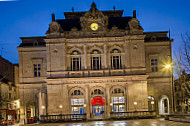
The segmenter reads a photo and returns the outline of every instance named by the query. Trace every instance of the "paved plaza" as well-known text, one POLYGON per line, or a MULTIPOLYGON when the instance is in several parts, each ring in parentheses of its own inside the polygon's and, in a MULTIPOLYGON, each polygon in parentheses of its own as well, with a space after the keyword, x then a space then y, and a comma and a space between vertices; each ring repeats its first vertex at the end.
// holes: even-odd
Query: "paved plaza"
POLYGON ((33 124, 23 125, 26 126, 190 126, 190 123, 186 123, 178 122, 168 121, 164 119, 139 119, 137 120, 128 120, 112 121, 91 121, 85 122, 69 123, 54 123, 38 124, 33 124))

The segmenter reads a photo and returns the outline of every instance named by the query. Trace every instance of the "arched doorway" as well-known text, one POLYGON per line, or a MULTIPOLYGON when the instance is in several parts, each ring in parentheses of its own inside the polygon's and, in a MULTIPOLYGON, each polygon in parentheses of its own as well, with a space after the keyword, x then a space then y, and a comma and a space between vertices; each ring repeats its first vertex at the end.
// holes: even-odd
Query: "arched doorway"
POLYGON ((104 113, 105 109, 105 103, 104 92, 100 89, 94 89, 91 93, 91 103, 92 109, 91 113, 92 117, 99 118, 103 117, 105 112, 104 113))
POLYGON ((74 114, 84 114, 84 91, 80 89, 75 89, 73 90, 72 90, 70 95, 71 103, 71 113, 74 114))
POLYGON ((155 111, 155 100, 153 96, 149 96, 147 97, 148 101, 148 110, 151 111, 155 111))
POLYGON ((28 102, 26 106, 26 112, 27 118, 33 117, 36 116, 35 105, 36 104, 32 102, 28 102))
POLYGON ((118 87, 114 88, 111 92, 111 100, 112 112, 125 112, 125 100, 124 93, 124 89, 120 87, 118 87))
POLYGON ((169 114, 169 99, 166 95, 162 95, 160 98, 159 103, 158 101, 159 109, 159 114, 161 115, 165 115, 169 114))

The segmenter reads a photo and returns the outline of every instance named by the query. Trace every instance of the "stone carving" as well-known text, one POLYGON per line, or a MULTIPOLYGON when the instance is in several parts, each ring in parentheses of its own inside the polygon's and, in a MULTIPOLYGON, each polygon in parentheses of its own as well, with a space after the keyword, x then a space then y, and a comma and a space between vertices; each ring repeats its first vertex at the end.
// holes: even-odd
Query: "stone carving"
POLYGON ((108 23, 108 18, 107 16, 103 16, 105 15, 97 9, 95 3, 93 2, 91 6, 91 9, 87 12, 86 12, 84 16, 80 18, 82 29, 82 30, 89 31, 93 31, 90 29, 90 25, 93 23, 97 23, 99 26, 98 30, 101 31, 103 30, 104 31, 106 30, 108 23))

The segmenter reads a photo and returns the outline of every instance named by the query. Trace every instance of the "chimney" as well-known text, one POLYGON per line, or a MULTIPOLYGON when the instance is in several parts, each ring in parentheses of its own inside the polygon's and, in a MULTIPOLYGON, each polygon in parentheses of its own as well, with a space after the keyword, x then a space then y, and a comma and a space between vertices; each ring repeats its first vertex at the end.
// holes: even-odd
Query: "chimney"
POLYGON ((133 10, 133 18, 136 18, 136 10, 133 10))
POLYGON ((55 14, 52 14, 52 22, 55 21, 55 14))

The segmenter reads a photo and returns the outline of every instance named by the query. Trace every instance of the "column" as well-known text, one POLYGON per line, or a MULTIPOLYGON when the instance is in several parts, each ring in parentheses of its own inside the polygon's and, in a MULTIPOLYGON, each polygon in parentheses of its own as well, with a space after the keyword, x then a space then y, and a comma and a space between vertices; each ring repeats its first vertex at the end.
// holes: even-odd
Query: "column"
POLYGON ((85 107, 85 112, 87 115, 87 117, 85 118, 89 119, 90 117, 90 103, 89 99, 90 101, 89 94, 89 85, 87 85, 89 84, 85 85, 85 93, 86 91, 85 99, 86 109, 85 107))
POLYGON ((71 100, 70 102, 68 91, 68 86, 67 85, 63 85, 63 93, 64 91, 63 96, 63 104, 64 102, 63 107, 63 114, 67 114, 71 113, 70 110, 70 105, 69 107, 71 100))
POLYGON ((85 70, 87 69, 86 58, 86 44, 83 45, 84 55, 83 54, 84 58, 83 56, 84 59, 84 66, 83 66, 85 70))
POLYGON ((110 116, 110 111, 111 113, 110 108, 110 95, 109 88, 109 84, 106 84, 106 110, 107 110, 105 114, 106 114, 106 118, 109 118, 110 116))
POLYGON ((107 59, 106 61, 107 58, 106 53, 107 55, 107 50, 106 49, 107 45, 105 43, 104 45, 104 69, 107 68, 107 61, 106 63, 107 59))

